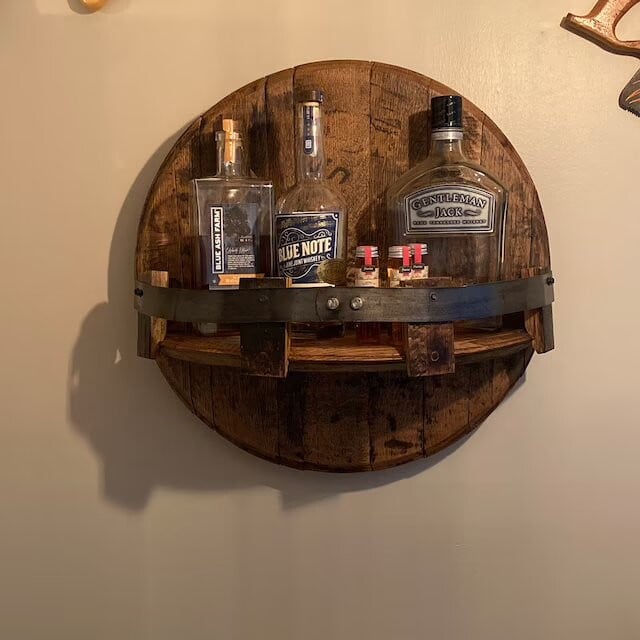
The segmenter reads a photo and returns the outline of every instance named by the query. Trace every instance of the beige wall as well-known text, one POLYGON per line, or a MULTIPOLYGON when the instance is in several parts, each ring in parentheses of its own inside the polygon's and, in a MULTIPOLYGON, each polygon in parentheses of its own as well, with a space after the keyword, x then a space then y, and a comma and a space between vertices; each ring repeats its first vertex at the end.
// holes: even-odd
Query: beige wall
MULTIPOLYGON (((329 639, 634 639, 640 637, 639 468, 640 433, 636 364, 639 360, 637 279, 640 122, 616 107, 618 93, 639 65, 635 60, 614 57, 558 28, 566 11, 587 12, 593 0, 488 0, 302 1, 111 0, 102 14, 81 15, 74 0, 3 0, 0 4, 0 176, 3 365, 0 380, 0 640, 329 639), (373 475, 341 477, 294 472, 251 458, 203 427, 175 398, 153 364, 134 357, 136 320, 130 294, 135 231, 145 191, 177 133, 201 111, 247 81, 287 66, 325 58, 373 59, 413 68, 457 88, 489 113, 515 144, 537 183, 548 220, 559 300, 556 306, 557 352, 534 360, 525 382, 467 442, 440 460, 373 475)), ((625 36, 640 36, 640 15, 631 15, 623 26, 625 36)))

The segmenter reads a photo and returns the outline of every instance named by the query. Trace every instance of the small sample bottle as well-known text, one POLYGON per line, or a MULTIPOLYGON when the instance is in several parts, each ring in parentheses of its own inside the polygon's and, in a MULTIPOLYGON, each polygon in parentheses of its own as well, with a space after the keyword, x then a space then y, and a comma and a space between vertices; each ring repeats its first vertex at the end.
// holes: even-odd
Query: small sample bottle
MULTIPOLYGON (((380 287, 379 251, 377 246, 367 245, 363 245, 356 248, 355 259, 348 271, 347 280, 351 286, 360 287, 380 287)), ((380 324, 359 322, 355 324, 356 333, 358 341, 362 343, 375 344, 380 342, 380 324)))
POLYGON ((380 287, 379 251, 377 246, 367 245, 361 245, 356 248, 355 259, 349 269, 348 280, 351 286, 360 287, 380 287))
POLYGON ((410 245, 412 257, 412 273, 411 278, 412 280, 419 279, 425 279, 429 277, 428 250, 428 245, 424 243, 414 243, 410 245))
MULTIPOLYGON (((243 160, 243 140, 237 120, 223 119, 222 130, 216 132, 217 162, 217 172, 215 176, 193 180, 199 239, 197 256, 199 264, 199 286, 211 289, 238 289, 240 278, 259 278, 268 273, 270 265, 270 230, 273 205, 273 190, 271 181, 257 179, 247 174, 243 160)), ((210 335, 222 332, 222 327, 211 323, 200 323, 197 328, 201 334, 210 335)))
POLYGON ((412 249, 410 245, 395 245, 389 247, 388 254, 387 271, 389 286, 391 288, 396 288, 402 286, 402 282, 411 279, 412 273, 412 249))

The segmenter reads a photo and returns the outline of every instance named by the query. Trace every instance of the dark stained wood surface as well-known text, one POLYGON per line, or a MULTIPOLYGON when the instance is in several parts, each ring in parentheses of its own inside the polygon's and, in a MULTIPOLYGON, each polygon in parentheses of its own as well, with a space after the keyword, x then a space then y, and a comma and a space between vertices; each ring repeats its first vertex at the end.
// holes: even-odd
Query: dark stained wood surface
MULTIPOLYGON (((497 333, 489 350, 486 338, 477 335, 455 336, 456 373, 420 379, 407 378, 403 357, 397 349, 381 346, 355 348, 358 364, 354 366, 354 348, 329 350, 323 345, 292 345, 290 374, 286 379, 248 377, 241 374, 239 339, 211 342, 189 334, 189 327, 176 326, 162 344, 157 363, 170 384, 189 409, 226 438, 255 455, 293 467, 337 471, 355 471, 386 468, 436 453, 477 427, 521 377, 532 355, 531 337, 522 329, 497 333), (328 373, 343 364, 349 365, 350 372, 328 373), (380 372, 381 363, 392 370, 380 372)), ((354 61, 331 61, 284 70, 254 82, 229 95, 191 124, 166 158, 150 190, 139 227, 136 261, 137 275, 154 270, 169 271, 169 286, 194 286, 194 216, 189 203, 190 179, 213 174, 215 166, 214 130, 223 115, 245 122, 249 167, 257 176, 273 179, 277 198, 295 182, 293 93, 298 88, 318 87, 327 95, 325 114, 327 176, 348 202, 350 252, 360 242, 377 242, 384 256, 388 223, 384 197, 388 185, 429 152, 428 112, 430 97, 455 91, 412 71, 377 63, 354 61)), ((519 277, 523 268, 551 266, 546 229, 538 195, 522 160, 495 124, 479 109, 466 100, 466 153, 492 170, 511 192, 504 277, 519 277)), ((464 260, 465 246, 460 246, 459 257, 464 260)))
MULTIPOLYGON (((289 334, 287 323, 253 323, 240 326, 241 368, 243 373, 260 376, 283 378, 287 376, 289 360, 289 334)), ((259 278, 255 279, 243 278, 240 281, 240 289, 287 288, 287 278, 259 278)))
MULTIPOLYGON (((167 321, 162 318, 151 317, 140 314, 138 316, 138 348, 137 352, 140 357, 154 359, 157 357, 161 343, 166 338, 167 328, 167 321)), ((142 281, 151 285, 165 288, 169 286, 168 271, 154 271, 142 274, 142 281)))
MULTIPOLYGON (((294 339, 289 350, 289 364, 292 371, 342 372, 355 371, 360 365, 362 371, 406 371, 407 367, 403 350, 391 344, 368 345, 358 343, 351 334, 343 338, 333 338, 316 342, 294 339)), ((204 337, 194 335, 174 334, 168 336, 161 344, 161 352, 169 357, 193 363, 236 368, 241 367, 241 353, 240 338, 236 336, 204 337)), ((471 332, 459 333, 452 344, 456 363, 466 363, 504 356, 527 349, 532 344, 532 337, 523 329, 510 329, 497 332, 471 332)))

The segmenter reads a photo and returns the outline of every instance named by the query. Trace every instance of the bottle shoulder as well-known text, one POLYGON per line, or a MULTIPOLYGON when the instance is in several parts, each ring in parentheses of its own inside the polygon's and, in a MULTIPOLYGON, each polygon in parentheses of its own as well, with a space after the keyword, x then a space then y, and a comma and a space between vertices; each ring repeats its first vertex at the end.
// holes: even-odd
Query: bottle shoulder
POLYGON ((197 178, 192 181, 197 189, 217 188, 217 189, 226 187, 231 188, 249 188, 272 189, 273 185, 272 181, 258 178, 251 176, 209 176, 211 177, 197 178))
POLYGON ((344 213, 346 209, 344 198, 325 181, 302 181, 293 186, 290 190, 280 197, 276 205, 277 213, 286 213, 310 211, 336 211, 344 213))

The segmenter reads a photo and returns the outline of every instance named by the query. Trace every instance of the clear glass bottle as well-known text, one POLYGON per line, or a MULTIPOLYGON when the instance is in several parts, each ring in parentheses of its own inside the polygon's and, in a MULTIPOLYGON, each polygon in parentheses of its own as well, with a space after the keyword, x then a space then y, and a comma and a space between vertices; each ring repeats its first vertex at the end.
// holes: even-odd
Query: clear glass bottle
POLYGON ((400 245, 428 242, 430 277, 452 277, 454 284, 482 283, 501 279, 504 254, 504 233, 507 210, 507 193, 503 185, 485 169, 467 159, 462 149, 463 131, 463 105, 460 96, 435 97, 431 103, 432 128, 430 156, 411 169, 389 188, 387 198, 389 214, 393 216, 393 244, 400 245))
MULTIPOLYGON (((258 179, 246 173, 243 160, 243 141, 238 122, 231 119, 222 119, 222 130, 216 132, 217 172, 213 177, 195 179, 193 189, 198 218, 198 286, 213 289, 238 288, 240 279, 262 277, 269 272, 271 263, 270 248, 270 235, 273 204, 273 190, 271 181, 258 179)), ((199 324, 197 328, 202 333, 208 335, 221 332, 222 328, 213 324, 199 324)))
POLYGON ((340 194, 335 191, 325 179, 324 172, 325 164, 323 144, 322 105, 325 96, 320 90, 301 92, 296 98, 296 111, 297 183, 278 201, 274 224, 275 259, 279 276, 291 278, 293 287, 310 287, 331 286, 320 279, 317 270, 319 265, 326 260, 345 259, 347 244, 347 222, 345 202, 340 194))

